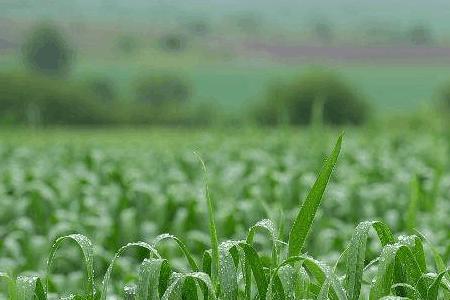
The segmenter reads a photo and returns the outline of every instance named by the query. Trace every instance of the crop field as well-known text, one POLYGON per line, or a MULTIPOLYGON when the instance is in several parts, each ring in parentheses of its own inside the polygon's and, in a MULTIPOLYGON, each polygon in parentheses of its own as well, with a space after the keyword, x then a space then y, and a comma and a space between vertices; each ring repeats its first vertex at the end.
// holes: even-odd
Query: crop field
POLYGON ((189 131, 166 129, 109 131, 105 130, 63 130, 27 132, 13 131, 0 132, 0 299, 249 299, 450 299, 450 276, 448 269, 450 254, 450 155, 448 134, 438 130, 383 131, 366 128, 347 130, 343 136, 335 131, 318 132, 311 129, 294 129, 226 131, 189 131))

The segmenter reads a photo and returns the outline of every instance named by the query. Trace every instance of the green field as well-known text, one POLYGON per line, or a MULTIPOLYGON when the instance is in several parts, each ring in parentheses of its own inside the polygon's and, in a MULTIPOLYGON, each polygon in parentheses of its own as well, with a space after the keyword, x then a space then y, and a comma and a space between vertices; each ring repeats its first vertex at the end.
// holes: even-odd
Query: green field
MULTIPOLYGON (((446 299, 450 285, 446 269, 450 258, 449 213, 450 166, 448 137, 441 129, 414 131, 393 130, 389 133, 381 129, 347 129, 339 156, 340 142, 331 150, 337 135, 335 130, 320 132, 305 129, 221 131, 158 129, 142 129, 103 130, 58 129, 39 131, 9 130, 0 132, 0 195, 2 207, 0 214, 0 270, 5 272, 0 278, 22 276, 9 284, 10 299, 54 299, 71 294, 87 299, 120 295, 126 299, 200 299, 204 290, 213 299, 296 299, 307 298, 358 299, 359 295, 364 298, 377 299, 389 295, 406 296, 412 299, 446 299), (107 293, 102 281, 115 252, 125 245, 130 249, 115 261, 107 293), (205 198, 203 167, 194 151, 202 157, 208 169, 209 198, 205 198), (52 267, 46 278, 46 259, 50 254, 52 267), (330 175, 331 180, 317 212, 323 190, 330 175), (49 294, 42 290, 41 281, 49 290, 49 294), (337 158, 336 171, 330 173, 337 158), (77 251, 77 242, 83 252, 77 251)), ((0 295, 6 296, 8 278, 0 288, 0 295)))
POLYGON ((361 300, 450 300, 450 31, 450 1, 332 0, 125 0, 0 0, 0 101, 0 300, 361 300))

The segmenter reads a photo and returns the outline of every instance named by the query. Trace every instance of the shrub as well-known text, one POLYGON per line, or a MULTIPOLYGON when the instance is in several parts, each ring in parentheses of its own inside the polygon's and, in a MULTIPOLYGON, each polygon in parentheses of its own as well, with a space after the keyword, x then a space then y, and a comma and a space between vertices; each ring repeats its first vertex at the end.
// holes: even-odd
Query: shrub
POLYGON ((333 40, 334 36, 333 27, 329 24, 325 22, 318 22, 314 24, 313 29, 313 34, 316 39, 321 42, 326 44, 331 42, 333 40))
POLYGON ((49 75, 65 75, 69 70, 72 58, 73 51, 69 46, 64 36, 55 25, 48 24, 39 24, 34 28, 25 42, 23 48, 23 57, 25 64, 33 70, 49 75))
POLYGON ((97 77, 92 77, 85 81, 84 84, 85 88, 91 92, 95 96, 101 100, 105 102, 109 102, 113 101, 117 99, 117 94, 116 87, 113 81, 109 78, 100 76, 95 76, 97 77))
POLYGON ((433 39, 432 33, 430 28, 422 24, 417 24, 419 25, 414 25, 408 32, 408 37, 410 41, 413 45, 426 45, 431 43, 433 39))
POLYGON ((256 108, 257 118, 261 123, 272 124, 287 123, 296 125, 301 124, 307 124, 311 123, 314 117, 322 118, 323 122, 335 125, 350 124, 357 125, 362 123, 367 120, 368 109, 367 105, 362 99, 355 89, 348 84, 335 74, 321 71, 314 71, 306 74, 291 82, 274 84, 269 88, 265 102, 260 106, 256 108))
POLYGON ((119 36, 116 42, 116 47, 119 52, 126 55, 130 55, 135 52, 139 48, 139 44, 137 39, 133 36, 124 34, 126 35, 123 35, 119 36))
POLYGON ((450 82, 442 86, 438 93, 439 105, 443 112, 444 111, 450 113, 450 82))
POLYGON ((82 88, 65 81, 47 78, 42 76, 13 73, 14 74, 4 73, 0 75, 0 117, 3 123, 33 125, 49 125, 62 124, 66 125, 83 124, 95 124, 107 122, 107 114, 103 106, 99 103, 98 99, 92 96, 89 92, 82 88))
POLYGON ((190 33, 196 36, 204 36, 208 35, 211 31, 211 27, 209 23, 205 20, 201 19, 196 19, 198 20, 192 20, 186 23, 185 26, 190 33))
POLYGON ((178 76, 170 75, 149 75, 138 79, 135 85, 135 89, 136 99, 140 102, 146 103, 159 106, 164 104, 175 103, 182 103, 187 101, 191 94, 191 86, 189 82, 178 76))
POLYGON ((167 34, 164 34, 160 39, 160 45, 163 50, 170 51, 180 51, 185 49, 187 43, 186 36, 182 34, 176 33, 171 33, 167 34))

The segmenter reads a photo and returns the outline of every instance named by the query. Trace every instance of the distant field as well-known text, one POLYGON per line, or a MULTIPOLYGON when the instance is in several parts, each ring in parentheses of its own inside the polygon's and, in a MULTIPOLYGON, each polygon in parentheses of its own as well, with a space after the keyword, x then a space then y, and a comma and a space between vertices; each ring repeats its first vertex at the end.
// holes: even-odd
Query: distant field
MULTIPOLYGON (((117 82, 120 92, 124 98, 132 96, 132 80, 141 74, 152 72, 167 72, 183 74, 193 82, 194 90, 194 101, 218 103, 221 108, 230 111, 240 110, 264 97, 267 86, 274 81, 294 78, 309 69, 320 64, 312 62, 285 63, 258 58, 248 59, 244 57, 234 58, 227 63, 213 58, 202 59, 203 54, 194 51, 172 57, 151 51, 147 54, 128 59, 103 59, 81 58, 76 65, 73 77, 81 79, 91 75, 98 74, 108 76, 117 82)), ((432 101, 437 89, 444 83, 450 80, 450 67, 448 62, 441 63, 435 62, 423 62, 412 60, 392 61, 368 61, 364 62, 356 60, 338 63, 328 63, 321 66, 340 73, 356 86, 368 99, 372 103, 374 108, 383 112, 398 112, 404 110, 413 110, 432 101)), ((0 70, 7 70, 20 68, 20 62, 15 58, 4 54, 0 59, 0 70)))
MULTIPOLYGON (((389 110, 396 111, 414 109, 431 101, 437 88, 450 79, 450 69, 448 65, 430 64, 379 64, 367 62, 369 63, 352 63, 328 65, 327 67, 341 73, 350 81, 354 83, 376 108, 385 112, 389 110)), ((292 78, 312 67, 308 64, 289 65, 281 64, 255 64, 249 65, 234 63, 236 64, 200 65, 193 65, 179 68, 175 67, 168 67, 148 70, 156 70, 179 72, 186 74, 194 83, 195 99, 201 101, 215 101, 225 108, 231 110, 238 109, 263 97, 268 84, 275 80, 292 78)), ((101 65, 83 65, 78 68, 78 75, 87 72, 95 72, 108 73, 119 81, 124 90, 128 86, 131 79, 141 72, 145 72, 146 68, 137 64, 113 65, 105 64, 101 65)))

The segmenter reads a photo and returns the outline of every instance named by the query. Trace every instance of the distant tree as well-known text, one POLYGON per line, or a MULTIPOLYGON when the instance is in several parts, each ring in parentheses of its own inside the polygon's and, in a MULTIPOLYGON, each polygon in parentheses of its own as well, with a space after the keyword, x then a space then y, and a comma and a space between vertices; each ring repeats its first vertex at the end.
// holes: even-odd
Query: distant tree
POLYGON ((442 112, 450 114, 450 82, 448 82, 442 86, 438 91, 438 101, 439 99, 438 105, 438 109, 442 112))
POLYGON ((333 39, 333 32, 332 28, 328 23, 322 22, 317 22, 314 26, 313 31, 314 35, 320 42, 327 43, 331 42, 333 39))
POLYGON ((368 107, 366 102, 362 99, 357 91, 337 74, 321 71, 313 71, 305 74, 296 80, 289 82, 280 82, 272 85, 268 90, 267 97, 263 103, 256 110, 256 118, 262 123, 271 125, 278 124, 292 124, 297 125, 301 124, 324 123, 335 125, 350 124, 358 125, 363 123, 367 120, 368 114, 368 107))
POLYGON ((59 125, 102 124, 109 121, 108 107, 101 102, 82 86, 74 84, 67 80, 46 76, 42 76, 35 73, 0 73, 0 123, 18 124, 35 126, 46 125, 59 125))
POLYGON ((262 22, 261 17, 252 13, 244 13, 236 17, 236 24, 239 30, 247 34, 257 34, 260 30, 262 26, 262 22))
POLYGON ((143 77, 137 80, 136 85, 136 96, 138 101, 148 103, 155 105, 159 105, 175 103, 183 103, 191 96, 191 87, 189 82, 178 76, 170 75, 148 75, 150 76, 143 77))
POLYGON ((85 87, 86 87, 88 91, 92 92, 97 98, 103 101, 108 102, 116 100, 117 96, 117 94, 114 83, 113 81, 106 77, 98 76, 99 77, 95 77, 88 79, 85 83, 85 87))
POLYGON ((72 59, 73 52, 62 32, 54 25, 48 23, 44 23, 36 26, 32 31, 26 40, 23 46, 23 57, 25 64, 34 70, 47 75, 64 75, 69 72, 72 59))
POLYGON ((424 45, 429 44, 432 40, 432 34, 430 28, 422 24, 420 24, 412 27, 409 31, 408 35, 410 40, 412 44, 417 45, 424 45))
POLYGON ((187 41, 185 35, 177 33, 170 33, 168 34, 164 34, 160 39, 160 47, 167 51, 180 51, 185 49, 186 47, 187 41))
POLYGON ((130 35, 122 35, 120 36, 119 36, 116 42, 116 46, 119 51, 124 54, 129 55, 133 53, 137 50, 138 46, 138 42, 136 38, 130 35))
POLYGON ((210 31, 210 27, 209 23, 204 20, 198 19, 200 20, 195 20, 191 21, 186 24, 187 29, 193 34, 197 36, 203 36, 207 35, 210 31))

